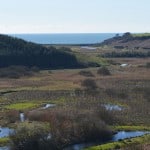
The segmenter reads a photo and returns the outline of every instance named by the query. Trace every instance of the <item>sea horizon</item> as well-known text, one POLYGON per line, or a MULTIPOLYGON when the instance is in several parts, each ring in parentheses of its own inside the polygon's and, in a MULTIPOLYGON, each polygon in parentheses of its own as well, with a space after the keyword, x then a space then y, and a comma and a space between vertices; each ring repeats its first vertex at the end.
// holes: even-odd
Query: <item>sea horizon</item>
POLYGON ((100 43, 107 39, 114 37, 117 34, 122 35, 122 33, 26 33, 20 34, 22 33, 18 33, 14 34, 6 34, 8 35, 25 40, 27 41, 36 43, 41 44, 74 44, 93 44, 100 43))

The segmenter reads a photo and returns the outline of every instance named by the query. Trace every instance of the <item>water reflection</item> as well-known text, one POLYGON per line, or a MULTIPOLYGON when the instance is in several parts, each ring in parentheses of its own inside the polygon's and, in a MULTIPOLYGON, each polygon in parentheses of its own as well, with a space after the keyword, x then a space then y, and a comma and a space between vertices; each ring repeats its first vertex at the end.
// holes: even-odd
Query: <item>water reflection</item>
POLYGON ((6 146, 4 147, 0 147, 0 150, 10 150, 10 147, 6 146))
POLYGON ((94 47, 84 46, 80 47, 83 49, 92 50, 96 50, 98 48, 94 47))
POLYGON ((55 107, 57 105, 55 104, 47 104, 42 108, 45 109, 52 107, 55 107))
POLYGON ((0 138, 7 137, 12 133, 13 133, 14 130, 6 127, 0 127, 0 138))
POLYGON ((20 121, 23 122, 25 121, 25 117, 24 113, 20 113, 20 121))
POLYGON ((124 67, 125 67, 129 64, 122 64, 119 66, 124 67))
POLYGON ((107 110, 113 111, 111 110, 121 111, 122 109, 122 107, 118 105, 108 104, 104 104, 104 106, 106 109, 107 110))
MULTIPOLYGON (((113 135, 112 140, 105 142, 105 143, 118 141, 120 140, 124 140, 124 139, 136 137, 141 136, 146 134, 150 134, 150 132, 142 131, 119 131, 119 132, 113 135)), ((94 143, 90 142, 92 143, 85 143, 77 144, 70 146, 66 148, 63 149, 66 150, 81 150, 88 147, 93 146, 99 145, 101 144, 105 144, 101 142, 92 142, 94 143)))
POLYGON ((116 141, 125 139, 135 137, 141 136, 145 134, 150 134, 150 132, 138 131, 127 131, 129 132, 123 131, 121 131, 119 132, 113 136, 113 137, 112 141, 116 141))

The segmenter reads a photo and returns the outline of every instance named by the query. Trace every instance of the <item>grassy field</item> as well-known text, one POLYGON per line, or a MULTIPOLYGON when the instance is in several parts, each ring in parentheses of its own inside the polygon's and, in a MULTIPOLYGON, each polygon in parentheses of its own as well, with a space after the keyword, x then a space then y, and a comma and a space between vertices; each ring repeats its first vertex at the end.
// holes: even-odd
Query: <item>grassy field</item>
POLYGON ((28 103, 19 103, 6 105, 4 108, 8 109, 19 110, 33 109, 34 108, 39 107, 40 104, 35 103, 31 102, 26 102, 28 103))
MULTIPOLYGON (((100 67, 79 69, 53 70, 43 70, 31 76, 24 76, 18 79, 8 78, 0 78, 0 125, 14 127, 20 134, 20 126, 19 115, 20 111, 25 113, 25 116, 29 122, 23 125, 24 131, 29 124, 34 128, 35 122, 38 122, 51 125, 49 130, 54 138, 53 144, 50 146, 54 146, 53 149, 61 149, 70 144, 91 141, 97 139, 101 139, 103 134, 104 138, 111 136, 114 131, 123 130, 133 131, 138 130, 150 130, 150 100, 149 96, 150 86, 150 69, 145 65, 150 62, 150 58, 119 58, 99 59, 97 56, 101 48, 97 48, 94 52, 87 52, 89 56, 86 58, 93 59, 97 62, 106 67, 111 74, 107 75, 98 73, 100 67), (111 104, 121 106, 123 110, 119 111, 114 110, 112 111, 104 109, 104 104, 111 104), (56 107, 45 109, 38 109, 46 104, 56 104, 56 107), (120 64, 127 64, 127 67, 121 67, 120 64), (95 86, 94 91, 91 86, 94 84, 95 86), (90 80, 90 86, 88 83, 90 80)), ((104 145, 88 149, 101 149, 103 150, 113 148, 115 149, 125 147, 134 147, 135 143, 140 146, 142 145, 148 147, 149 141, 149 135, 141 137, 104 145)), ((8 142, 9 138, 2 138, 0 141, 0 145, 4 145, 8 142)), ((82 50, 77 47, 73 47, 75 52, 82 50)), ((42 125, 37 128, 43 131, 42 125)), ((34 132, 37 138, 40 133, 34 132)), ((78 57, 83 57, 84 53, 83 53, 78 57)), ((19 134, 17 138, 19 143, 19 134)))
POLYGON ((6 137, 7 138, 0 138, 0 146, 3 146, 9 143, 10 141, 10 139, 6 137))
POLYGON ((150 33, 135 33, 137 34, 132 34, 133 37, 145 37, 150 36, 150 33))

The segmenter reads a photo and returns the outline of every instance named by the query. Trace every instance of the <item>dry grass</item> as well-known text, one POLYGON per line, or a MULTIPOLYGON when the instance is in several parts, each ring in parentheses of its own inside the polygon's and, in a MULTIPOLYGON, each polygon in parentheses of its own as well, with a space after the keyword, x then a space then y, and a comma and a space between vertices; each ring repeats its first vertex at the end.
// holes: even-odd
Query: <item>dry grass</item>
MULTIPOLYGON (((78 69, 74 70, 54 70, 50 73, 47 71, 43 71, 34 75, 35 76, 29 77, 23 77, 19 79, 0 79, 0 90, 11 90, 9 89, 18 90, 68 90, 72 89, 81 88, 81 80, 83 80, 91 77, 86 77, 79 74, 78 73, 78 72, 83 69, 78 69)), ((96 73, 98 69, 94 68, 84 69, 82 70, 90 71, 95 77, 94 79, 99 83, 100 87, 100 88, 111 87, 112 85, 117 83, 121 81, 148 81, 149 79, 150 74, 150 70, 148 68, 144 67, 140 67, 138 66, 143 66, 147 63, 150 62, 150 58, 144 59, 139 59, 135 58, 135 59, 126 58, 124 59, 111 59, 114 61, 121 64, 124 63, 130 64, 128 66, 123 68, 118 65, 109 67, 109 71, 110 70, 112 75, 110 76, 100 76, 96 73)))
MULTIPOLYGON (((150 125, 150 114, 149 110, 150 106, 149 92, 150 88, 150 69, 143 66, 150 61, 150 59, 126 59, 114 59, 119 64, 126 63, 130 64, 126 67, 120 67, 120 65, 115 65, 107 66, 111 73, 111 76, 105 76, 97 74, 98 68, 93 68, 70 70, 62 70, 42 71, 38 73, 31 77, 23 77, 19 79, 0 79, 0 91, 7 92, 1 94, 0 99, 0 124, 8 124, 8 121, 6 117, 6 110, 3 108, 7 105, 15 103, 27 102, 44 103, 55 103, 58 105, 54 108, 51 108, 47 110, 34 109, 34 111, 30 110, 24 111, 30 120, 43 121, 51 122, 55 117, 56 124, 57 122, 60 128, 64 127, 66 134, 71 133, 69 129, 69 132, 67 126, 71 127, 80 121, 76 118, 84 119, 88 118, 89 124, 93 118, 95 122, 99 119, 110 125, 150 125), (91 79, 95 81, 98 88, 94 91, 83 91, 84 87, 82 87, 81 82, 87 79, 91 79), (120 105, 124 108, 121 112, 115 111, 108 112, 104 110, 101 106, 108 103, 120 105), (82 70, 90 71, 94 77, 88 77, 78 74, 82 70), (11 94, 9 90, 16 91, 11 94)), ((60 132, 61 136, 65 133, 60 132)), ((86 120, 84 125, 87 123, 86 120)), ((56 131, 56 128, 53 130, 56 131)))

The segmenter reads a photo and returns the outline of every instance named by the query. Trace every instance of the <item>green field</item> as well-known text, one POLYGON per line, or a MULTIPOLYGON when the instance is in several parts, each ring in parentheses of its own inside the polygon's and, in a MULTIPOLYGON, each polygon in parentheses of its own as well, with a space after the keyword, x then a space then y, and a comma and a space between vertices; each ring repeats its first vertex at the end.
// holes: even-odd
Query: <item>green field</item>
POLYGON ((19 103, 7 105, 4 107, 7 109, 22 110, 31 109, 39 107, 40 104, 38 104, 35 102, 36 103, 31 102, 27 102, 25 103, 19 103))

